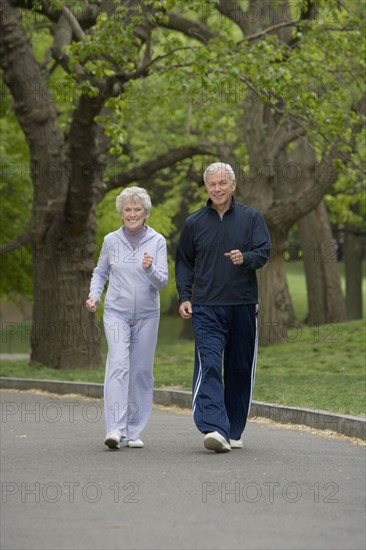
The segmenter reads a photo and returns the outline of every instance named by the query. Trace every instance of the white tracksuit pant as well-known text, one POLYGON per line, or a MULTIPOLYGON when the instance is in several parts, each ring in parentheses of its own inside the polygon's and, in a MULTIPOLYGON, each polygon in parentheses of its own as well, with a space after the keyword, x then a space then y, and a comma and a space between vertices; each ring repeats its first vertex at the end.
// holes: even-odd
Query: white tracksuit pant
POLYGON ((136 320, 127 320, 122 318, 114 311, 105 310, 103 319, 108 348, 104 387, 104 407, 106 432, 119 431, 122 439, 134 440, 139 438, 149 419, 152 409, 154 381, 153 374, 154 355, 157 341, 159 322, 159 317, 136 320))

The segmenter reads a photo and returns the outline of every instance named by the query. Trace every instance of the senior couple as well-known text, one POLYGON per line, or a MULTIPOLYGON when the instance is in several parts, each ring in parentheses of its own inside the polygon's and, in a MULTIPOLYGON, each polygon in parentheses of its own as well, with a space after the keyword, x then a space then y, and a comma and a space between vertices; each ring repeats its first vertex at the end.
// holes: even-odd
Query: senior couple
MULTIPOLYGON (((175 273, 179 302, 179 313, 183 319, 192 319, 195 341, 195 359, 192 390, 193 418, 198 429, 203 435, 204 448, 217 453, 222 453, 243 447, 242 436, 248 416, 253 391, 257 354, 257 320, 258 298, 256 271, 267 263, 271 245, 268 230, 261 214, 255 209, 236 202, 233 196, 236 186, 235 174, 230 165, 218 162, 207 167, 203 175, 208 198, 206 205, 187 218, 180 236, 175 259, 175 273)), ((86 307, 90 313, 95 313, 105 285, 108 279, 108 289, 105 296, 103 321, 108 348, 104 387, 104 414, 106 429, 105 445, 110 449, 118 449, 121 444, 140 449, 144 446, 141 435, 151 415, 153 399, 153 367, 160 315, 159 291, 166 287, 168 279, 166 239, 145 223, 150 214, 151 202, 149 195, 143 188, 131 187, 123 190, 116 199, 116 207, 124 225, 105 237, 98 262, 93 272, 86 307)))

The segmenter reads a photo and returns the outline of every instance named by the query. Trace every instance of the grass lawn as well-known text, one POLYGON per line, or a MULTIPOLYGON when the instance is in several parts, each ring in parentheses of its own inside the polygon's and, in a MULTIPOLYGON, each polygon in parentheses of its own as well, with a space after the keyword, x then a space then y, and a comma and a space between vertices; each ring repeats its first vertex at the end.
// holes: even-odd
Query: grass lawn
MULTIPOLYGON (((294 307, 297 318, 302 322, 306 318, 308 309, 307 302, 307 294, 304 271, 303 264, 301 261, 295 261, 291 262, 287 262, 285 266, 288 284, 294 307)), ((363 317, 366 318, 366 265, 364 262, 363 271, 363 317)), ((339 268, 341 276, 341 282, 343 293, 345 293, 344 263, 341 262, 337 264, 339 268)))
MULTIPOLYGON (((253 398, 258 401, 264 401, 349 414, 362 415, 366 413, 366 382, 364 324, 362 320, 330 326, 311 327, 301 326, 300 330, 289 332, 289 342, 281 345, 263 346, 259 348, 255 387, 253 398)), ((161 321, 154 368, 155 387, 174 386, 190 390, 193 368, 194 345, 192 341, 178 339, 182 321, 178 318, 163 317, 161 321)), ((2 360, 1 376, 71 380, 103 383, 104 368, 93 371, 73 369, 59 371, 39 365, 28 365, 28 360, 2 360)))
MULTIPOLYGON (((289 341, 285 344, 259 347, 255 386, 253 398, 258 401, 265 401, 359 415, 366 413, 366 380, 364 324, 362 320, 330 326, 310 327, 302 326, 300 330, 289 332, 289 341)), ((167 385, 180 385, 190 390, 193 367, 193 343, 177 340, 172 334, 174 322, 162 318, 155 371, 156 386, 167 385)), ((179 334, 181 323, 177 320, 174 333, 179 334)))
POLYGON ((307 299, 307 294, 305 280, 304 270, 302 262, 288 262, 286 265, 287 280, 297 319, 301 322, 306 318, 308 310, 307 299))
MULTIPOLYGON (((345 323, 308 327, 299 322, 299 329, 288 330, 288 343, 279 345, 260 346, 253 399, 256 400, 356 415, 364 415, 366 411, 366 383, 365 330, 364 319, 345 323)), ((194 348, 193 341, 178 339, 183 321, 177 317, 162 317, 159 332, 159 337, 155 360, 155 387, 176 386, 190 391, 193 370, 194 348)), ((103 383, 104 368, 94 371, 72 369, 59 371, 39 365, 29 365, 27 360, 2 360, 1 376, 71 380, 103 383)), ((290 289, 298 319, 303 320, 306 315, 306 291, 301 263, 287 264, 290 289)), ((29 325, 24 324, 11 328, 14 334, 10 335, 8 326, 7 333, 2 333, 2 353, 20 353, 29 351, 29 325)), ((105 342, 102 342, 102 351, 105 356, 106 350, 105 342)))

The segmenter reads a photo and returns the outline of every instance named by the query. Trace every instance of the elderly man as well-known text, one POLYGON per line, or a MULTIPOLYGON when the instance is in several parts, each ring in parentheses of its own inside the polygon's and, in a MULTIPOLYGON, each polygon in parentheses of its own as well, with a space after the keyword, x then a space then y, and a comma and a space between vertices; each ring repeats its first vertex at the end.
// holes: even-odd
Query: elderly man
POLYGON ((203 175, 208 197, 206 205, 188 217, 180 235, 176 256, 176 281, 180 304, 179 312, 183 319, 192 318, 195 341, 195 364, 193 380, 193 416, 197 427, 204 435, 204 448, 220 453, 243 447, 241 437, 247 421, 253 389, 257 354, 257 324, 258 296, 256 270, 264 266, 268 259, 271 246, 269 233, 263 218, 257 210, 235 201, 233 196, 236 186, 235 174, 230 165, 220 162, 209 165, 203 175))

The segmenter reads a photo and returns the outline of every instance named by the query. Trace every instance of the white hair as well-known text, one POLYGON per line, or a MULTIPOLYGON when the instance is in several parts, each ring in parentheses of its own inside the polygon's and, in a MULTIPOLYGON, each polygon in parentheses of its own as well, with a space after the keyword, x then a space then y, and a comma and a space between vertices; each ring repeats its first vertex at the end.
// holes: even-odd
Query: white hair
POLYGON ((151 208, 151 201, 150 197, 145 189, 135 186, 124 189, 116 198, 116 208, 118 213, 121 214, 125 206, 129 202, 140 202, 145 212, 145 219, 149 217, 151 208))
POLYGON ((234 171, 230 165, 222 162, 216 162, 208 166, 204 172, 203 177, 205 184, 206 182, 208 173, 215 174, 219 172, 219 171, 228 173, 229 174, 231 181, 235 180, 235 175, 234 171))

